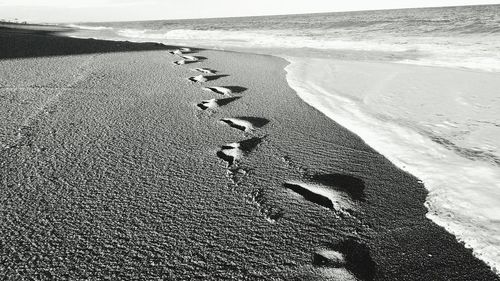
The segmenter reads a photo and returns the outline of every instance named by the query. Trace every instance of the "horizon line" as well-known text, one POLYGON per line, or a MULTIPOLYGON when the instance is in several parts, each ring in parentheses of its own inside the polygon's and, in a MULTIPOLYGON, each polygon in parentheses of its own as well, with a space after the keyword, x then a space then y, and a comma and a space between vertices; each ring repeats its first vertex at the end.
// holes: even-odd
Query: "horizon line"
POLYGON ((500 5, 500 3, 496 4, 485 4, 463 5, 441 6, 427 6, 419 7, 397 8, 366 9, 356 10, 349 10, 337 11, 323 12, 301 13, 277 14, 248 15, 238 16, 207 17, 193 18, 187 18, 153 19, 131 20, 95 21, 87 21, 69 22, 65 21, 57 22, 29 22, 27 23, 44 24, 53 24, 76 23, 106 23, 129 22, 156 21, 163 21, 186 20, 209 19, 225 19, 238 18, 261 17, 284 16, 319 14, 346 13, 353 12, 374 12, 379 11, 402 10, 422 9, 439 8, 451 8, 468 7, 491 6, 496 6, 500 5))

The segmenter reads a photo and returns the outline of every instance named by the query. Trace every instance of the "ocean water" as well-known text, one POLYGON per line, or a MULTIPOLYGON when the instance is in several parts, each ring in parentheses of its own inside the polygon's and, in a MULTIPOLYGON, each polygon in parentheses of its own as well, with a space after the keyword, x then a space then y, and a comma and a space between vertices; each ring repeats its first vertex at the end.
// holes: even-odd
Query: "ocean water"
POLYGON ((247 51, 281 56, 290 62, 286 69, 289 83, 302 99, 361 137, 400 168, 413 174, 423 181, 429 192, 426 204, 429 210, 428 217, 452 233, 498 273, 500 266, 500 5, 414 9, 238 18, 108 23, 81 23, 67 24, 76 29, 69 36, 143 42, 150 41, 197 47, 247 51))

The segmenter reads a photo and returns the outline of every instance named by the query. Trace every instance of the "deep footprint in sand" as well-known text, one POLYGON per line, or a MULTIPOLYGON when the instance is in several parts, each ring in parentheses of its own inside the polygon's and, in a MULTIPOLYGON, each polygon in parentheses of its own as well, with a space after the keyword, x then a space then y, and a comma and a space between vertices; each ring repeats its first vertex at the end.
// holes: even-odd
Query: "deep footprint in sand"
POLYGON ((229 125, 230 127, 246 132, 248 132, 257 128, 261 128, 268 123, 270 121, 264 118, 254 117, 236 117, 234 118, 222 118, 220 121, 224 123, 229 125))
POLYGON ((219 151, 215 154, 221 159, 226 162, 228 167, 229 167, 238 162, 243 158, 243 156, 247 155, 257 148, 258 145, 262 142, 263 138, 257 137, 252 138, 238 142, 223 145, 219 151))
POLYGON ((196 56, 185 55, 181 55, 180 57, 188 61, 194 62, 203 61, 201 60, 206 60, 206 57, 196 56))
POLYGON ((213 109, 217 108, 218 107, 226 105, 240 98, 241 97, 229 97, 231 98, 215 99, 205 100, 198 104, 197 105, 198 108, 202 110, 213 109))
POLYGON ((284 186, 300 196, 304 199, 326 208, 342 212, 350 213, 356 210, 357 202, 364 200, 364 184, 362 180, 348 175, 334 174, 323 174, 310 177, 311 182, 293 181, 285 182, 284 186))
POLYGON ((206 87, 202 89, 208 91, 210 91, 219 94, 224 95, 228 95, 232 94, 232 91, 230 89, 223 87, 206 87))
POLYGON ((187 79, 193 82, 203 83, 204 82, 216 80, 223 77, 227 77, 229 75, 211 75, 209 76, 200 75, 196 76, 190 77, 187 79))
POLYGON ((192 81, 190 82, 201 83, 206 82, 209 80, 205 77, 207 76, 199 75, 197 76, 189 77, 188 80, 192 81))
POLYGON ((170 54, 175 55, 182 55, 182 51, 179 49, 173 51, 169 51, 170 54))
POLYGON ((182 55, 181 57, 186 60, 194 61, 198 61, 199 59, 197 57, 193 56, 186 55, 182 55))
POLYGON ((174 64, 179 65, 183 65, 188 64, 201 62, 199 61, 204 60, 207 59, 204 57, 196 56, 182 55, 182 52, 179 56, 184 59, 177 61, 175 61, 174 64))
POLYGON ((216 74, 216 71, 208 68, 195 68, 191 70, 206 74, 216 74))
POLYGON ((338 277, 338 280, 361 280, 366 281, 373 280, 376 270, 375 264, 370 255, 369 248, 365 245, 353 239, 349 239, 326 248, 318 250, 314 253, 312 262, 315 267, 321 268, 326 278, 327 277, 338 277), (352 278, 345 278, 350 276, 352 278))
POLYGON ((229 95, 235 93, 240 93, 246 90, 247 88, 236 86, 219 86, 215 87, 206 87, 202 89, 208 91, 223 95, 229 95))
POLYGON ((209 100, 205 100, 198 104, 197 105, 198 108, 202 110, 213 109, 219 106, 216 99, 211 99, 209 100))
POLYGON ((189 48, 179 48, 181 49, 177 49, 173 51, 169 51, 170 54, 175 55, 182 55, 183 53, 187 53, 191 52, 191 49, 189 48))
POLYGON ((327 186, 329 186, 337 190, 347 193, 352 200, 359 201, 365 201, 365 184, 363 180, 359 178, 350 175, 334 173, 332 174, 317 174, 307 177, 309 181, 310 181, 327 186))
POLYGON ((175 65, 186 65, 184 64, 189 63, 185 60, 181 60, 173 62, 175 65))

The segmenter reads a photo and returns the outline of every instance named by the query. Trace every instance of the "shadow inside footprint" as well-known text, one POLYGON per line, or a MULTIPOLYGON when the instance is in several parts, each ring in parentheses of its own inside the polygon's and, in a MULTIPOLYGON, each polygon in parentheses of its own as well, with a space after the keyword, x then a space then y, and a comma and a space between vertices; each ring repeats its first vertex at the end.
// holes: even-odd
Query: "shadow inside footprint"
POLYGON ((240 116, 235 118, 246 121, 250 123, 251 123, 254 128, 260 128, 264 126, 269 123, 269 120, 264 118, 256 117, 240 116))
POLYGON ((208 57, 198 56, 182 55, 181 57, 187 60, 194 61, 200 61, 208 59, 206 58, 208 57))
POLYGON ((194 60, 184 60, 184 63, 181 64, 190 64, 197 63, 200 61, 194 60))
POLYGON ((200 83, 212 81, 216 80, 220 78, 230 76, 228 75, 199 75, 197 76, 189 77, 188 80, 190 80, 192 82, 202 82, 200 83))
POLYGON ((210 99, 212 100, 207 100, 203 101, 198 104, 197 103, 197 107, 201 109, 202 110, 206 110, 210 108, 214 108, 217 107, 217 104, 215 99, 210 99))
POLYGON ((300 195, 306 200, 314 203, 329 209, 333 210, 334 208, 333 202, 328 197, 312 191, 309 189, 299 184, 293 183, 285 183, 284 186, 285 187, 291 190, 300 195))
POLYGON ((214 70, 210 68, 195 68, 191 70, 195 71, 205 74, 215 74, 219 71, 214 70))
MULTIPOLYGON (((232 166, 236 160, 237 159, 233 156, 227 154, 222 150, 220 152, 219 150, 216 154, 219 158, 226 162, 228 166, 232 166)), ((223 146, 222 149, 233 149, 232 147, 227 147, 223 146)))
POLYGON ((269 122, 268 120, 264 118, 252 117, 239 117, 235 118, 222 118, 221 121, 227 124, 231 127, 242 131, 247 132, 257 128, 259 128, 263 126, 269 122))
POLYGON ((373 280, 375 276, 376 270, 376 266, 370 255, 369 248, 365 245, 353 239, 349 239, 332 246, 331 248, 336 251, 342 254, 345 260, 345 268, 353 274, 357 279, 366 281, 373 280))
POLYGON ((216 101, 217 105, 222 106, 226 105, 232 102, 241 98, 242 97, 228 97, 230 98, 217 99, 216 101))
POLYGON ((195 63, 199 62, 196 60, 193 61, 191 60, 181 60, 173 62, 175 65, 183 65, 195 63))
POLYGON ((229 125, 229 126, 242 131, 246 131, 247 129, 247 127, 243 125, 239 125, 239 124, 234 122, 233 120, 227 119, 221 119, 221 121, 229 125))
POLYGON ((222 86, 218 87, 213 87, 211 88, 216 88, 225 89, 229 91, 231 93, 236 94, 241 93, 247 90, 248 88, 237 86, 222 86))
POLYGON ((205 100, 200 103, 196 106, 202 110, 206 110, 210 108, 215 108, 217 107, 226 105, 233 101, 234 101, 240 98, 241 97, 230 97, 232 98, 217 99, 205 100))
POLYGON ((249 88, 242 87, 240 86, 225 86, 223 87, 228 89, 233 93, 240 93, 245 91, 249 88))
POLYGON ((223 75, 215 75, 205 76, 203 77, 207 80, 205 81, 213 81, 218 79, 221 78, 230 76, 225 74, 223 75))
POLYGON ((239 147, 243 152, 248 153, 252 151, 262 142, 265 137, 254 137, 250 139, 249 139, 239 142, 239 147))
POLYGON ((261 137, 256 137, 235 143, 223 145, 220 149, 216 154, 219 158, 228 163, 228 167, 233 165, 237 161, 241 159, 245 155, 253 151, 262 141, 264 137, 260 138, 261 137))
POLYGON ((364 194, 365 186, 364 181, 356 177, 350 175, 340 174, 317 174, 310 177, 311 181, 332 187, 347 194, 354 200, 362 201, 365 200, 365 192, 364 194))

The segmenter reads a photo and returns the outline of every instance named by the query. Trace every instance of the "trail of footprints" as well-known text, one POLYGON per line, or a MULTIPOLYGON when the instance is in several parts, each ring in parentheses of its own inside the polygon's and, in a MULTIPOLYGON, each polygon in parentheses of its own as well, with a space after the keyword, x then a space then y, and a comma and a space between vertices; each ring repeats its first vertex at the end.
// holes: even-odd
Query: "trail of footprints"
MULTIPOLYGON (((360 202, 365 201, 364 188, 364 182, 360 179, 352 176, 340 174, 318 174, 310 176, 306 176, 301 180, 286 181, 282 186, 288 191, 297 196, 298 200, 311 203, 323 208, 330 210, 341 217, 354 217, 360 202)), ((368 247, 354 239, 347 239, 338 243, 319 249, 313 254, 312 263, 325 277, 337 280, 373 280, 375 273, 375 265, 370 256, 368 247)), ((266 118, 244 116, 222 118, 218 121, 251 136, 250 138, 226 144, 220 146, 216 153, 217 157, 226 163, 226 173, 232 183, 236 185, 242 180, 248 176, 248 171, 239 167, 239 164, 245 156, 255 151, 266 137, 254 135, 255 131, 269 123, 266 118)), ((238 100, 241 96, 232 96, 246 90, 246 88, 237 86, 211 86, 202 88, 202 90, 211 92, 221 97, 202 101, 196 105, 198 109, 204 111, 216 109, 238 100)), ((256 205, 261 213, 269 222, 274 223, 284 217, 284 212, 281 208, 273 207, 265 193, 265 189, 259 188, 250 193, 250 201, 256 205)), ((217 71, 210 68, 192 68, 191 70, 202 74, 186 78, 191 82, 200 84, 228 76, 217 74, 217 71)), ((168 53, 182 58, 173 64, 182 65, 197 63, 208 59, 204 57, 189 55, 194 52, 189 48, 181 48, 168 53)))

